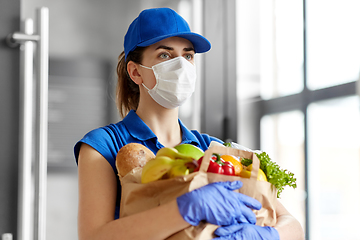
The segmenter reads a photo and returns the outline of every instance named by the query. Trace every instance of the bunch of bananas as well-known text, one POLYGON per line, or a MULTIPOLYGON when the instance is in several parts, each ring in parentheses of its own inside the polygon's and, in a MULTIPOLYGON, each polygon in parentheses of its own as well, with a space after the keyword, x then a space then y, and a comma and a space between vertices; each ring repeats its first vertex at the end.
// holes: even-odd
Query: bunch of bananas
POLYGON ((161 179, 172 178, 174 177, 187 175, 195 169, 197 165, 197 162, 195 158, 186 154, 180 153, 176 148, 164 147, 159 150, 156 154, 155 158, 149 161, 145 165, 142 170, 141 183, 147 183, 161 179))

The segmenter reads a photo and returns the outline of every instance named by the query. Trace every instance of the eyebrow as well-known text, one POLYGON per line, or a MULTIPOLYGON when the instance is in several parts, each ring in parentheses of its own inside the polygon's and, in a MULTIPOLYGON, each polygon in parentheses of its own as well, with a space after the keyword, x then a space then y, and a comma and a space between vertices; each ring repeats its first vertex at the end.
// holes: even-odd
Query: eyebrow
MULTIPOLYGON (((162 45, 161 45, 157 47, 156 50, 161 49, 170 50, 168 51, 172 51, 175 49, 173 48, 168 46, 162 45)), ((195 52, 194 48, 192 47, 188 47, 190 48, 184 48, 183 50, 187 52, 189 51, 193 51, 195 52)))

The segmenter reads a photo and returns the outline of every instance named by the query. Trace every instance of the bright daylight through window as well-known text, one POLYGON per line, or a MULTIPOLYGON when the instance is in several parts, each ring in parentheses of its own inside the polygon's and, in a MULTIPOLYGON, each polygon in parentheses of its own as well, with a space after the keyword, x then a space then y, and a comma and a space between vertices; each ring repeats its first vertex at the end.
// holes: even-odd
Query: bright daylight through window
POLYGON ((280 200, 301 223, 306 233, 306 240, 360 240, 358 227, 360 212, 360 116, 359 92, 360 86, 360 33, 359 29, 360 17, 360 0, 256 0, 252 1, 240 0, 237 4, 237 73, 239 112, 239 139, 246 143, 247 139, 251 139, 250 143, 264 151, 277 163, 295 174, 298 186, 296 190, 286 189, 280 200))

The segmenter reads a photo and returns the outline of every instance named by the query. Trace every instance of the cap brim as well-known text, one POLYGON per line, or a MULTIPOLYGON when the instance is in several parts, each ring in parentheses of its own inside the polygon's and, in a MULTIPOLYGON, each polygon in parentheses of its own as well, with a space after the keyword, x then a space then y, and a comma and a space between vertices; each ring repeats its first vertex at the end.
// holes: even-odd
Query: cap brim
POLYGON ((193 44, 195 52, 197 53, 201 53, 209 51, 211 49, 211 45, 209 41, 204 37, 196 33, 189 32, 185 32, 181 33, 182 32, 178 33, 175 33, 167 35, 163 35, 140 43, 136 46, 145 47, 146 47, 158 42, 164 39, 171 37, 180 37, 184 38, 188 40, 193 44))

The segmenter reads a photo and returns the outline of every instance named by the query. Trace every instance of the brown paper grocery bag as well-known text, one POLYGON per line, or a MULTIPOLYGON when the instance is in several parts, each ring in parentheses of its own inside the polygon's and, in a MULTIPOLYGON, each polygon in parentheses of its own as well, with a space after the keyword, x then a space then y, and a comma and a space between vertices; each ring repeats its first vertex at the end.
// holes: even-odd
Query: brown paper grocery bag
MULTIPOLYGON (((165 179, 143 184, 140 182, 142 168, 133 169, 130 173, 120 179, 122 190, 120 208, 120 217, 124 217, 130 215, 150 209, 169 202, 186 193, 213 182, 239 180, 243 182, 243 186, 237 191, 254 198, 262 203, 262 207, 259 211, 254 210, 257 218, 257 225, 264 226, 274 226, 276 222, 276 215, 275 211, 276 201, 276 188, 270 183, 263 181, 257 181, 258 170, 260 162, 254 153, 224 146, 213 146, 206 151, 199 171, 188 175, 169 179, 165 179), (206 172, 210 163, 210 159, 213 153, 232 155, 253 160, 253 166, 250 178, 243 178, 236 176, 230 176, 206 172)), ((172 235, 167 239, 176 240, 186 240, 197 239, 201 240, 210 239, 216 237, 213 233, 218 226, 203 222, 196 226, 191 226, 183 230, 172 235)))

